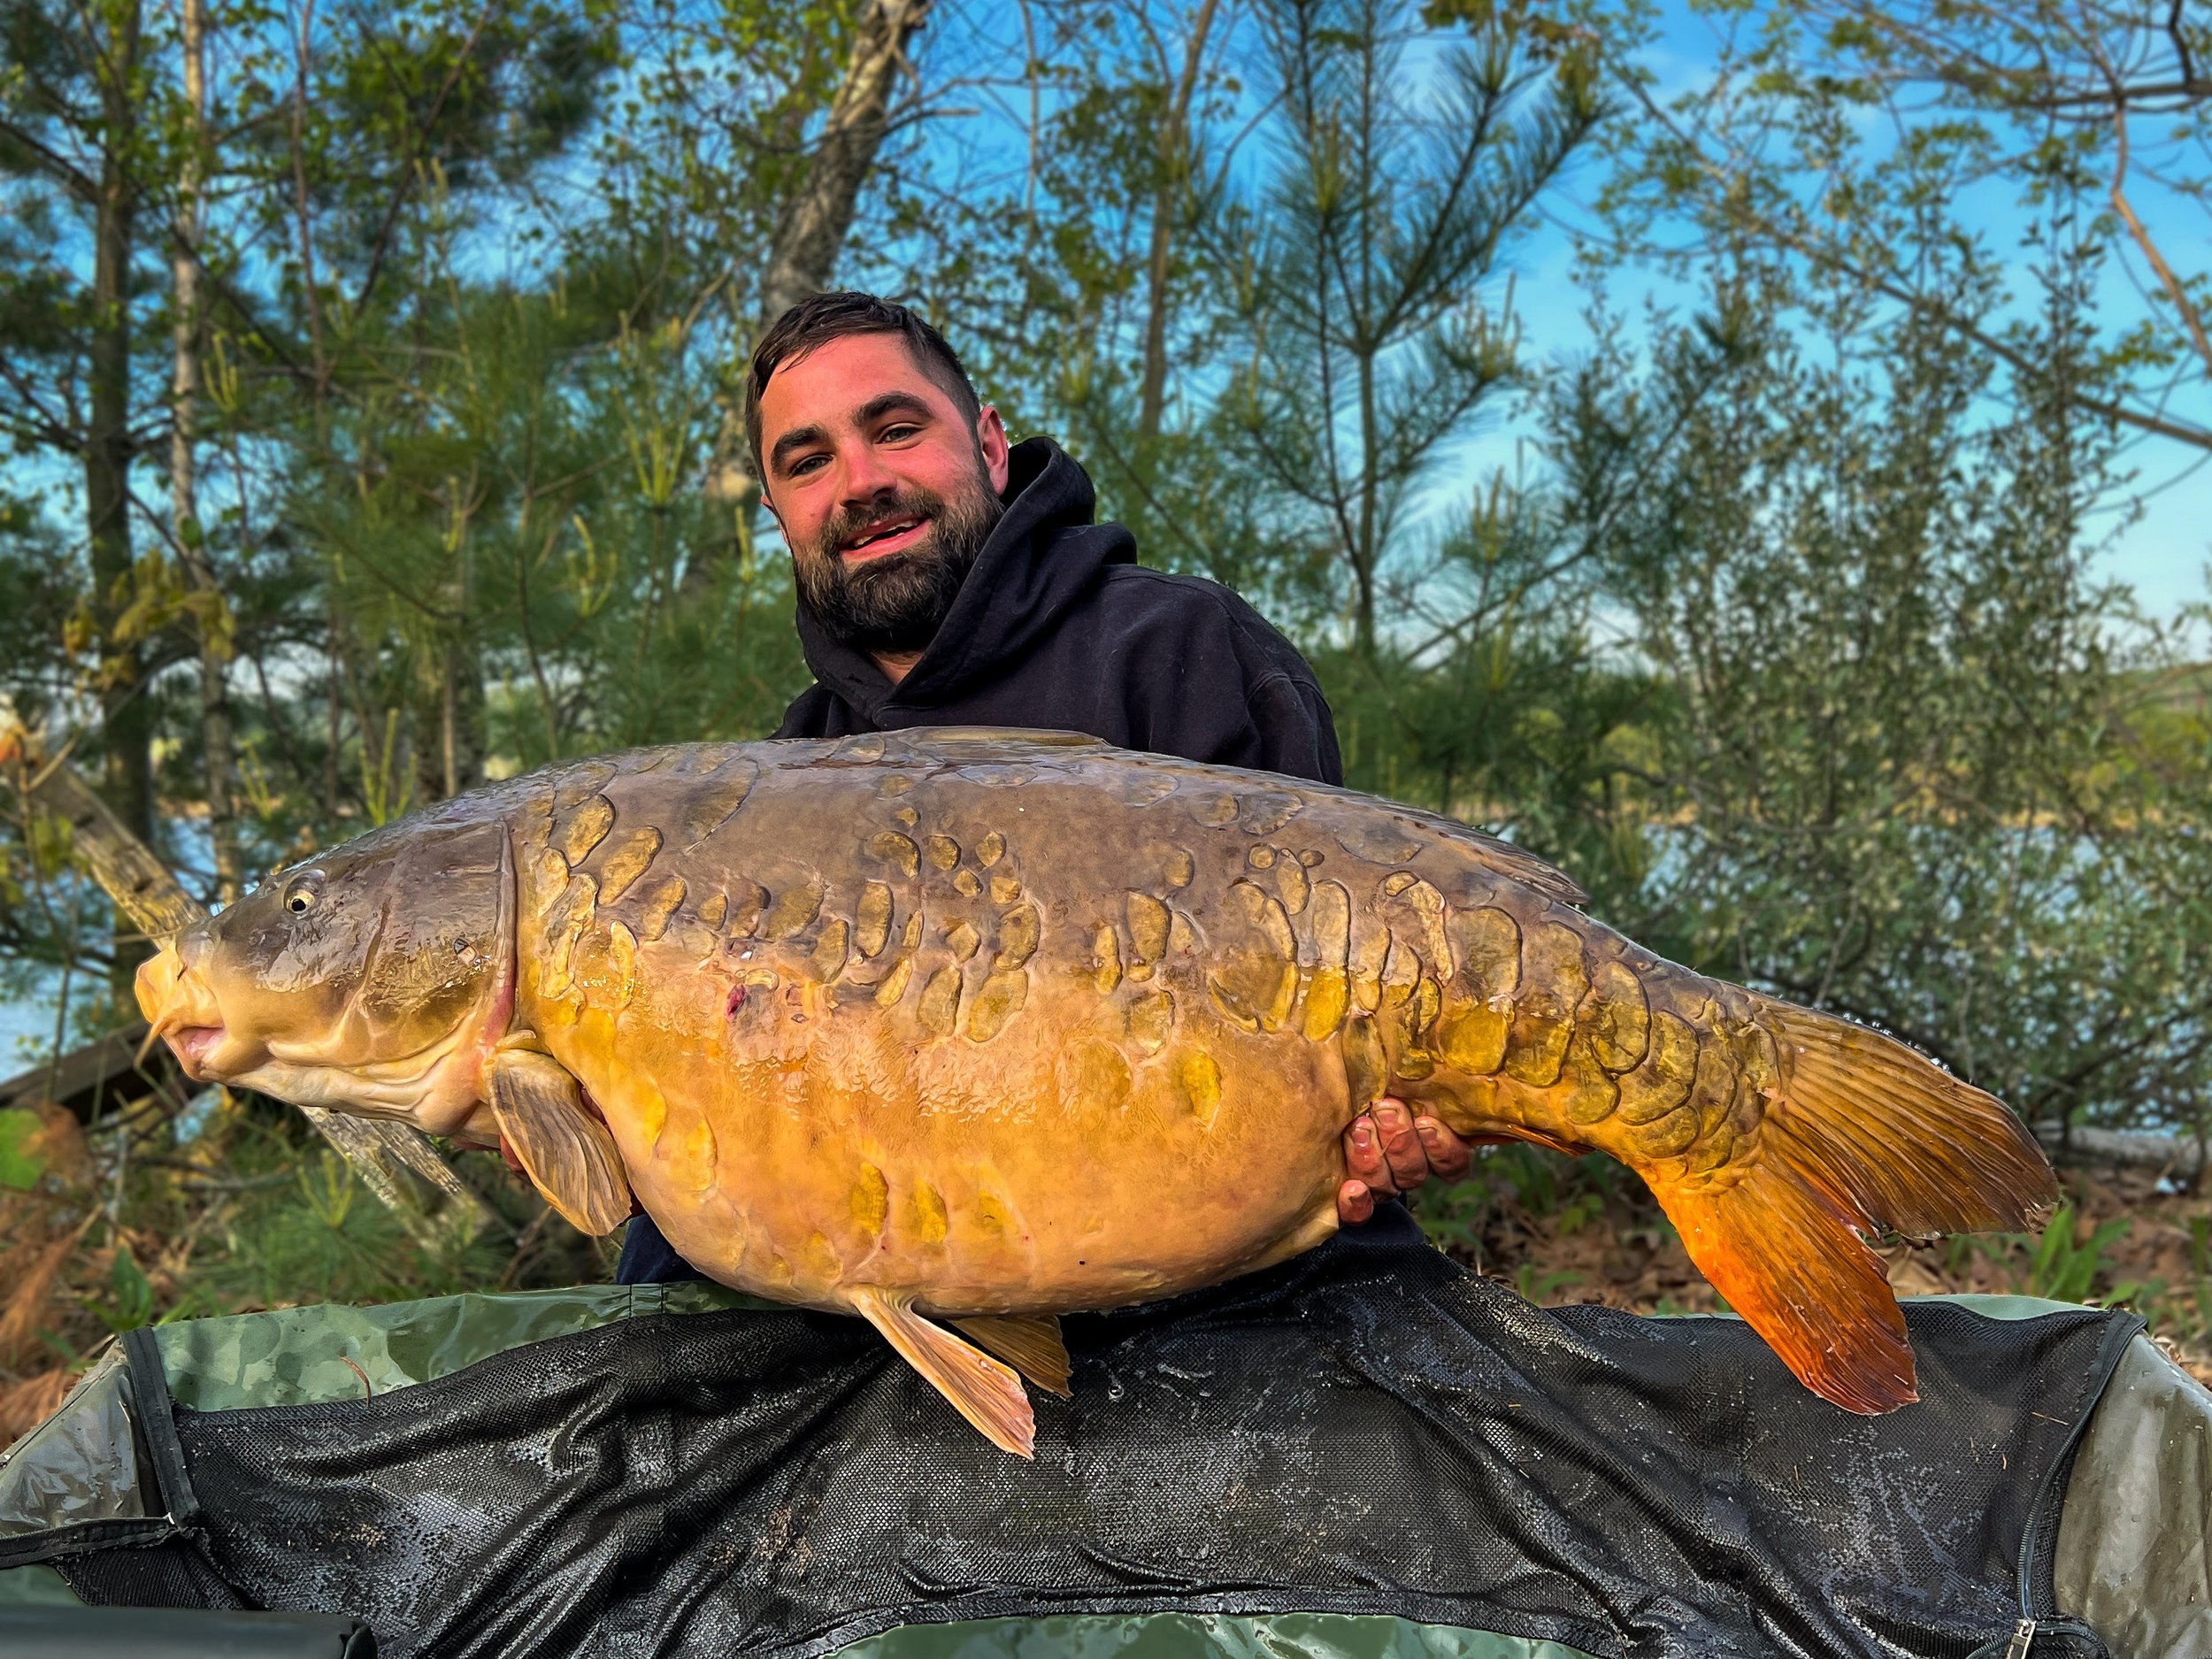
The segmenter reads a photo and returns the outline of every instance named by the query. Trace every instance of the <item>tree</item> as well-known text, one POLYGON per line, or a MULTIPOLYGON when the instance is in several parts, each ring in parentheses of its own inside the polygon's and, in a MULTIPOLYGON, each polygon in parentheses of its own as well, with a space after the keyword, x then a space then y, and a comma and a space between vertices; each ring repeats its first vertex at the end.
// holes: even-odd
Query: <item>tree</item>
MULTIPOLYGON (((2013 1102, 2031 1122, 2201 1123, 2210 1030, 2199 986, 2206 969, 2203 725, 2174 720, 2154 693, 2177 666, 2170 639, 2132 614, 2125 592, 2098 583, 2093 512, 2109 488, 2114 431, 2058 389, 2089 344, 2062 312, 2037 347, 2038 370, 2020 378, 1940 319, 1912 310, 1846 337, 1806 337, 1782 325, 1796 300, 1819 310, 1824 297, 1777 287, 1727 296, 1730 350, 1717 392, 1693 403, 1601 545, 1605 600, 1633 619, 1628 667, 1652 675, 1657 695, 1614 761, 1649 849, 1627 931, 1688 962, 1894 1031, 2013 1102)), ((1636 416, 1640 377, 1612 355, 1591 371, 1601 393, 1555 406, 1554 443, 1648 448, 1663 433, 1636 416)), ((1664 373, 1710 362, 1711 334, 1672 323, 1657 328, 1650 350, 1664 373)))
MULTIPOLYGON (((900 70, 909 67, 907 49, 927 16, 930 0, 869 0, 851 27, 851 45, 842 78, 822 119, 796 188, 782 204, 759 285, 757 319, 733 339, 732 379, 740 379, 754 342, 785 311, 809 295, 827 288, 889 124, 893 89, 900 70)), ((708 475, 710 493, 747 514, 757 504, 760 487, 739 446, 743 424, 741 401, 726 395, 726 410, 708 475)))
MULTIPOLYGON (((150 837, 156 826, 150 747, 154 720, 138 598, 143 578, 134 557, 129 474, 137 441, 132 428, 134 262, 138 253, 142 19, 136 0, 65 12, 36 0, 15 0, 0 17, 17 72, 6 81, 0 124, 0 174, 10 179, 21 210, 15 251, 22 257, 4 351, 9 381, 20 411, 10 422, 18 447, 69 457, 81 470, 89 588, 85 615, 98 657, 93 675, 110 802, 134 833, 150 837), (89 276, 35 240, 67 224, 90 242, 89 276), (57 398, 64 386, 82 395, 57 398)), ((120 981, 142 953, 121 922, 111 969, 120 981)))
POLYGON ((224 904, 236 899, 241 890, 241 851, 233 795, 235 764, 229 703, 227 613, 219 580, 208 555, 198 505, 197 408, 203 375, 204 317, 199 250, 204 218, 204 178, 207 167, 206 0, 181 0, 179 19, 182 99, 175 215, 171 250, 173 359, 170 450, 170 538, 197 602, 192 617, 197 634, 203 773, 208 805, 215 895, 224 904))
POLYGON ((1345 605, 1354 653, 1371 663, 1378 653, 1377 604, 1384 568, 1432 461, 1512 370, 1510 319, 1481 293, 1508 234, 1591 130, 1599 111, 1574 60, 1532 62, 1502 27, 1416 64, 1409 15, 1386 0, 1283 0, 1265 15, 1269 54, 1282 100, 1284 132, 1279 156, 1239 256, 1249 332, 1233 390, 1244 454, 1296 511, 1318 521, 1349 592, 1345 605))

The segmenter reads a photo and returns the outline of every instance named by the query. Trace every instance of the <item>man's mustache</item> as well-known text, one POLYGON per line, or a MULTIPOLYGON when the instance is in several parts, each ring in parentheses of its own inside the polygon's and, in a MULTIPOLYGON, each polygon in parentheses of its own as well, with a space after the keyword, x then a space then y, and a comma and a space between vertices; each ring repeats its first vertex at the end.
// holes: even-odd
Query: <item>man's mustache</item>
POLYGON ((884 492, 871 503, 842 508, 826 523, 817 539, 814 554, 826 560, 838 560, 846 543, 872 526, 897 518, 927 518, 934 526, 942 524, 943 502, 933 492, 910 488, 884 492))

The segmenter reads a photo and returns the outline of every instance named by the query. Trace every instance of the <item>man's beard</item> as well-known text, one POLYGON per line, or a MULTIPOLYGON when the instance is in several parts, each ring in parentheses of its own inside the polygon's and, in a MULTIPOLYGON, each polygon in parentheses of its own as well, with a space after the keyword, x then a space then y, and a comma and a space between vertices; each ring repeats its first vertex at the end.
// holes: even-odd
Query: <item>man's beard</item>
POLYGON ((918 488, 884 492, 864 506, 847 508, 828 522, 814 542, 794 558, 798 597, 826 633, 850 648, 879 654, 926 649, 948 616, 963 582, 1005 508, 979 474, 975 488, 952 501, 918 488), (857 562, 848 561, 838 549, 845 541, 873 523, 909 515, 927 517, 931 523, 924 538, 912 547, 857 562))

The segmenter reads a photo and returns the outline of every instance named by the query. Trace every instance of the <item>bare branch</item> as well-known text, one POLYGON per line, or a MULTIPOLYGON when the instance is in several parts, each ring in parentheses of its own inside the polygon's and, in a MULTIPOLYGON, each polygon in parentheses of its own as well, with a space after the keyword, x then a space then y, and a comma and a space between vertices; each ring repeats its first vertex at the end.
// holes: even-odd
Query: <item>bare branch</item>
POLYGON ((2126 108, 2116 100, 2113 110, 2116 157, 2108 197, 2155 274, 2189 332, 2195 349, 2208 373, 2212 373, 2212 344, 2198 309, 2128 202, 2124 187, 2129 163, 2129 142, 2126 108))

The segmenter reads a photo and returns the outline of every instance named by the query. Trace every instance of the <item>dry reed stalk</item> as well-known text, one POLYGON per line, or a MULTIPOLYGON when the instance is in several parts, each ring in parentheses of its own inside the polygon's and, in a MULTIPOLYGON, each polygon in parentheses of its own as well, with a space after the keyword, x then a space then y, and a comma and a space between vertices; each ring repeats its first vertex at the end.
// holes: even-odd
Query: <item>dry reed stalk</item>
POLYGON ((45 1324, 55 1283, 92 1217, 64 1236, 27 1246, 19 1246, 0 1260, 0 1271, 14 1283, 0 1312, 0 1367, 12 1371, 23 1368, 39 1349, 39 1334, 45 1324))
POLYGON ((50 1417, 59 1406, 75 1379, 75 1372, 65 1366, 29 1377, 12 1384, 0 1384, 0 1447, 10 1446, 50 1417))
POLYGON ((93 1174, 90 1153, 76 1116, 64 1108, 46 1102, 32 1107, 41 1119, 41 1127, 31 1138, 26 1149, 42 1164, 47 1174, 66 1187, 79 1187, 89 1181, 93 1174))

